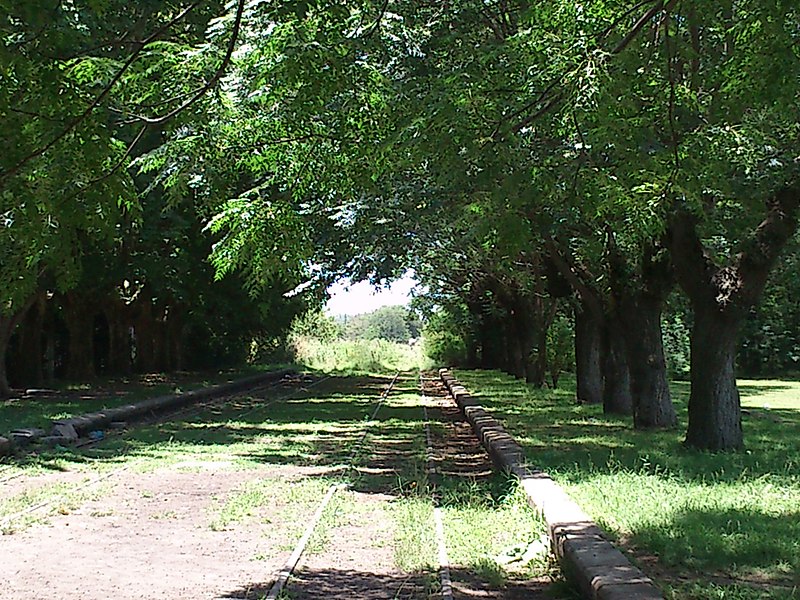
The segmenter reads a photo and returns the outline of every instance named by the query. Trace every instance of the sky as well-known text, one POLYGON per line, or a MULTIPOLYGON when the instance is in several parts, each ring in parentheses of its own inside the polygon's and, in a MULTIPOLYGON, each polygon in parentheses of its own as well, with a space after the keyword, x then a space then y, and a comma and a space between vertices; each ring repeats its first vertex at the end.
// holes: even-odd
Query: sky
POLYGON ((352 284, 346 279, 333 284, 328 290, 331 296, 325 307, 327 313, 333 315, 354 315, 368 313, 384 306, 399 305, 407 305, 411 299, 411 290, 418 284, 411 273, 408 273, 385 288, 376 289, 374 285, 367 282, 360 282, 352 284))

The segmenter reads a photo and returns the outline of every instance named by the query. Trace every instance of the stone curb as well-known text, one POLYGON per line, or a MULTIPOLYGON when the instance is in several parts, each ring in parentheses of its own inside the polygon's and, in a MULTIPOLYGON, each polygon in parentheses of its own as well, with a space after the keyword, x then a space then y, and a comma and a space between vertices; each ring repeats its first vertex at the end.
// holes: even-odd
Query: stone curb
MULTIPOLYGON (((52 421, 53 436, 58 436, 62 432, 72 428, 77 435, 85 435, 92 431, 107 429, 112 423, 136 421, 148 416, 184 406, 222 394, 242 391, 260 384, 282 379, 284 376, 297 373, 291 369, 282 369, 252 376, 228 383, 208 387, 179 394, 173 394, 150 398, 134 404, 125 405, 97 412, 52 421)), ((9 455, 14 452, 15 446, 10 440, 0 436, 0 456, 9 455)))
POLYGON ((516 476, 527 495, 529 504, 540 512, 547 523, 552 548, 566 575, 577 584, 585 598, 593 600, 664 600, 663 596, 650 579, 636 567, 615 547, 607 540, 605 534, 548 474, 527 467, 522 449, 513 438, 469 393, 447 369, 439 369, 441 379, 472 426, 473 430, 496 464, 516 476))

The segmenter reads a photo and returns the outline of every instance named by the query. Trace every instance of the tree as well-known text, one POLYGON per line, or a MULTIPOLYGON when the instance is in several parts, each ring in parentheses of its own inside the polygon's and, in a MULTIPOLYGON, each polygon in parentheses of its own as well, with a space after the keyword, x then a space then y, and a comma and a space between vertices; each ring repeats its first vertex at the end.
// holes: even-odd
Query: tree
MULTIPOLYGON (((147 68, 140 68, 168 46, 173 50, 200 31, 210 17, 208 7, 193 14, 199 3, 138 3, 135 9, 110 0, 89 6, 35 1, 22 3, 3 3, 0 15, 0 69, 4 75, 0 95, 0 118, 7 151, 0 159, 0 245, 3 249, 0 295, 0 396, 9 395, 5 356, 9 339, 34 299, 43 280, 64 292, 74 286, 81 274, 80 243, 83 238, 110 239, 121 216, 135 206, 135 194, 130 175, 125 169, 134 146, 143 137, 145 127, 133 134, 129 123, 112 119, 112 114, 125 114, 118 103, 125 96, 121 89, 126 83, 141 82, 147 68), (175 25, 182 25, 181 34, 175 34, 175 25)), ((189 86, 188 79, 175 78, 189 86)))

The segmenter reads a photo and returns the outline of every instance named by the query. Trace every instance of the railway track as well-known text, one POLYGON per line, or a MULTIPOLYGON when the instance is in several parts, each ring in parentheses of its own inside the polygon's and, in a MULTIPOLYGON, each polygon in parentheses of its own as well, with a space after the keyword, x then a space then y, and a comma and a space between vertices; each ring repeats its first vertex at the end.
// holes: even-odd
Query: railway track
MULTIPOLYGON (((379 380, 338 380, 282 407, 279 403, 323 382, 294 381, 286 391, 275 392, 285 381, 243 391, 177 411, 158 419, 175 421, 201 415, 182 425, 153 428, 141 434, 148 450, 140 456, 133 449, 124 465, 81 482, 69 477, 71 492, 96 486, 144 463, 142 469, 113 481, 91 495, 81 494, 77 505, 64 504, 67 517, 55 519, 46 529, 34 527, 24 539, 11 536, 5 549, 34 585, 54 568, 68 571, 81 565, 105 564, 116 544, 127 560, 112 568, 119 582, 128 570, 182 574, 180 585, 197 573, 207 572, 234 582, 214 592, 214 597, 278 600, 286 595, 299 598, 451 598, 464 596, 465 583, 461 545, 450 547, 457 564, 451 574, 444 533, 457 540, 462 527, 452 505, 454 457, 450 426, 440 426, 442 399, 427 377, 420 376, 418 392, 412 378, 395 376, 379 380), (214 524, 228 507, 250 501, 252 491, 268 490, 244 520, 218 530, 214 524), (407 565, 395 557, 395 545, 411 531, 423 545, 409 546, 422 562, 407 565), (57 564, 38 568, 33 557, 49 546, 71 549, 57 564), (150 542, 155 542, 161 556, 187 556, 173 571, 151 562, 150 542), (163 456, 156 440, 177 442, 163 456), (238 455, 259 471, 239 470, 238 455), (206 439, 205 432, 217 427, 229 428, 206 439), (281 544, 288 536, 296 546, 284 549, 281 544), (240 577, 238 564, 252 574, 240 577), (156 459, 149 463, 151 447, 156 459), (213 546, 201 546, 207 538, 213 546)), ((159 591, 184 598, 175 583, 160 584, 157 592, 130 587, 112 588, 107 579, 82 579, 76 584, 96 600, 118 589, 123 599, 165 597, 159 591)), ((53 513, 57 498, 31 506, 0 521, 1 525, 37 511, 53 513)), ((194 597, 207 597, 208 585, 193 581, 194 597)), ((26 598, 23 586, 12 582, 15 600, 26 598)), ((506 598, 505 593, 494 589, 487 598, 506 598)), ((101 446, 112 437, 91 444, 101 446)))
POLYGON ((450 565, 447 549, 440 503, 441 499, 437 489, 438 470, 436 466, 437 458, 433 445, 429 415, 426 404, 426 398, 423 375, 420 371, 419 379, 420 397, 421 397, 426 441, 426 465, 431 491, 431 497, 433 504, 433 517, 437 546, 437 558, 439 565, 439 578, 441 589, 440 596, 442 600, 453 600, 453 592, 450 565))
POLYGON ((346 489, 350 486, 349 477, 357 470, 356 463, 362 451, 364 443, 369 432, 370 423, 376 419, 378 413, 396 384, 401 371, 398 371, 376 401, 368 420, 364 424, 360 435, 354 443, 339 481, 333 483, 328 487, 322 500, 318 505, 301 538, 294 548, 289 558, 281 569, 273 578, 273 582, 264 600, 276 600, 281 596, 305 551, 308 542, 321 520, 325 510, 336 493, 340 490, 346 489))

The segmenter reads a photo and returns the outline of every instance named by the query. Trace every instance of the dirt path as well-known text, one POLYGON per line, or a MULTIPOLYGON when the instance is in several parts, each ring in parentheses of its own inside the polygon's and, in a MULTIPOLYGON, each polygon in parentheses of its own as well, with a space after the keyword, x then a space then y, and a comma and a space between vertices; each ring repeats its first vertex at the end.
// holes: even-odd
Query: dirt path
MULTIPOLYGON (((421 422, 423 403, 428 410, 430 419, 445 424, 432 439, 439 472, 448 477, 462 478, 470 482, 485 482, 494 475, 491 461, 443 388, 433 380, 425 383, 425 399, 418 395, 414 406, 406 406, 406 414, 421 420, 415 430, 399 434, 388 424, 378 423, 374 436, 368 437, 369 459, 360 469, 368 478, 355 486, 357 491, 346 492, 356 509, 351 508, 344 523, 333 529, 331 539, 322 552, 306 554, 287 588, 289 598, 300 600, 344 599, 360 598, 372 600, 439 598, 439 575, 435 567, 427 572, 407 572, 397 567, 394 546, 397 536, 392 518, 393 505, 403 496, 402 481, 413 470, 424 469, 424 429, 421 422), (381 429, 388 431, 381 436, 381 429)), ((545 578, 525 581, 512 579, 500 588, 493 588, 465 566, 452 564, 453 593, 455 599, 553 599, 548 592, 551 581, 545 578)), ((388 407, 384 412, 384 418, 390 418, 392 408, 388 407)))
MULTIPOLYGON (((350 475, 354 479, 349 489, 338 492, 339 506, 333 510, 335 524, 323 548, 305 553, 287 588, 288 596, 297 600, 348 599, 357 598, 367 600, 424 599, 429 597, 430 573, 404 571, 396 565, 395 544, 398 535, 393 516, 394 505, 402 494, 403 484, 419 460, 420 441, 425 434, 417 425, 403 432, 395 421, 400 415, 421 415, 421 406, 397 405, 397 397, 403 390, 397 390, 390 394, 376 416, 376 422, 368 425, 363 443, 356 448, 355 469, 350 475)), ((405 386, 415 392, 415 381, 406 376, 405 386)))
MULTIPOLYGON (((60 506, 44 521, 0 538, 0 596, 5 600, 80 598, 84 600, 175 600, 204 598, 262 600, 329 485, 343 475, 341 468, 373 405, 387 381, 342 379, 311 390, 308 404, 298 398, 279 405, 265 404, 263 413, 236 417, 241 407, 234 406, 222 416, 211 410, 202 418, 165 426, 158 436, 131 440, 135 460, 150 461, 146 470, 129 464, 127 454, 101 457, 96 468, 78 461, 74 471, 41 473, 3 484, 0 500, 14 496, 14 487, 33 491, 57 484, 75 487, 98 475, 111 474, 84 496, 60 506), (162 456, 161 444, 179 448, 178 454, 162 456), (343 397, 358 397, 356 410, 343 397), (226 520, 220 516, 227 510, 239 513, 226 520)), ((435 566, 399 568, 397 541, 403 534, 397 506, 411 498, 431 505, 422 490, 425 467, 425 434, 422 422, 422 402, 415 379, 407 378, 378 414, 350 476, 351 487, 337 493, 286 591, 292 599, 437 599, 438 577, 435 566)), ((430 418, 444 422, 433 439, 442 475, 476 482, 490 479, 492 466, 453 404, 433 381, 425 391, 430 418)), ((492 589, 463 565, 452 565, 455 598, 543 598, 544 582, 509 582, 503 589, 492 589)), ((426 520, 418 530, 430 532, 432 525, 426 520)))
POLYGON ((308 555, 293 578, 288 589, 291 598, 310 600, 357 598, 368 600, 427 598, 425 577, 417 573, 405 573, 396 567, 393 548, 394 528, 389 512, 388 504, 394 499, 389 495, 352 492, 350 499, 357 507, 341 526, 337 527, 325 551, 321 553, 308 555))
POLYGON ((256 521, 213 530, 212 523, 216 506, 248 482, 277 477, 284 481, 305 477, 303 470, 293 467, 255 471, 234 471, 221 467, 189 472, 173 469, 144 474, 127 471, 108 481, 113 490, 81 505, 75 512, 50 518, 49 524, 36 525, 20 533, 0 537, 3 568, 0 572, 0 589, 5 600, 17 600, 65 598, 135 600, 165 598, 231 598, 268 578, 288 555, 287 550, 275 551, 282 543, 281 522, 271 518, 278 508, 266 506, 256 521))

